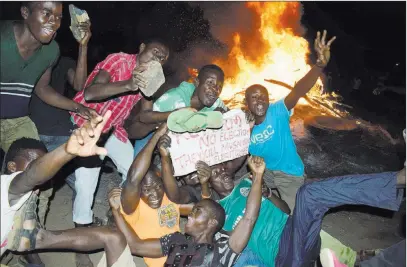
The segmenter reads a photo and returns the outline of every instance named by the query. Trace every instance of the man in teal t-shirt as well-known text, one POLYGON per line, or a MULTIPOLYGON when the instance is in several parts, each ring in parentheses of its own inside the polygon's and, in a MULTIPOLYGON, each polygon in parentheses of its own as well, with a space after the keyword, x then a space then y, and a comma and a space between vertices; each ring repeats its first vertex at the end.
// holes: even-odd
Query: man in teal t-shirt
POLYGON ((199 72, 198 76, 193 83, 186 82, 182 82, 178 87, 170 89, 154 102, 142 98, 141 103, 142 107, 140 112, 131 118, 134 121, 125 123, 130 126, 126 127, 129 133, 129 136, 137 139, 135 145, 135 157, 141 150, 151 137, 156 126, 162 122, 166 122, 169 115, 174 111, 182 108, 186 108, 190 107, 200 111, 214 111, 212 110, 224 111, 228 110, 224 103, 219 97, 222 90, 224 79, 224 73, 222 69, 215 65, 205 65, 199 72), (143 137, 145 131, 151 132, 148 136, 143 137), (141 133, 141 139, 139 137, 141 133))
POLYGON ((289 122, 290 114, 300 98, 304 96, 313 86, 321 74, 324 67, 328 64, 330 56, 330 46, 336 37, 325 43, 326 32, 325 30, 321 40, 319 32, 315 42, 315 48, 318 58, 317 62, 305 76, 300 80, 296 84, 292 90, 285 98, 280 100, 275 103, 270 103, 268 92, 264 86, 257 84, 247 88, 245 94, 246 102, 249 112, 252 116, 254 125, 252 129, 251 138, 249 149, 250 154, 264 158, 267 168, 264 179, 268 187, 273 188, 277 188, 283 200, 286 201, 292 211, 294 210, 296 193, 304 182, 304 166, 302 161, 298 154, 291 132, 289 122))
MULTIPOLYGON (((255 254, 259 256, 266 266, 274 266, 279 246, 280 238, 289 216, 277 207, 273 202, 262 196, 260 211, 248 244, 248 248, 255 254)), ((231 194, 219 201, 219 204, 225 209, 226 217, 225 223, 223 229, 228 232, 233 230, 244 215, 248 194, 250 191, 252 185, 252 181, 247 178, 241 181, 234 189, 231 194)), ((244 253, 240 256, 244 258, 244 253)))

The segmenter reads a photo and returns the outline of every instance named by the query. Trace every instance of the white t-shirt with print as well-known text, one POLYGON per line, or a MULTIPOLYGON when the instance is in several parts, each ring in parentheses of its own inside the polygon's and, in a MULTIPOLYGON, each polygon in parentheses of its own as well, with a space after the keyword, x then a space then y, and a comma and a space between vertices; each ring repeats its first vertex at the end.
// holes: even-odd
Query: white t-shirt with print
POLYGON ((1 252, 0 257, 6 251, 7 243, 7 238, 9 233, 12 229, 15 215, 18 210, 19 210, 32 194, 32 191, 29 192, 22 196, 16 204, 10 207, 9 200, 9 188, 11 181, 21 172, 17 172, 9 175, 1 175, 1 234, 1 252))

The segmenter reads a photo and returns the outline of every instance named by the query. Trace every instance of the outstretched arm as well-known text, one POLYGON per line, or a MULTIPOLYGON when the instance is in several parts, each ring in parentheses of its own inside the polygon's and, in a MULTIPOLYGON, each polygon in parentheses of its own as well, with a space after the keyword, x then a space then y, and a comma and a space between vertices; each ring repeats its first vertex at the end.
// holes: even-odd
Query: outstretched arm
POLYGON ((147 144, 137 156, 133 162, 129 170, 126 181, 123 188, 123 192, 121 196, 121 200, 123 211, 127 214, 132 214, 136 209, 139 203, 140 197, 140 184, 148 170, 150 166, 153 153, 156 145, 161 136, 167 131, 166 124, 163 124, 155 133, 152 137, 147 144))
POLYGON ((97 112, 92 109, 86 107, 60 94, 53 89, 49 84, 51 77, 52 69, 50 68, 45 71, 45 73, 41 77, 37 84, 36 84, 34 92, 41 100, 50 105, 58 108, 78 113, 81 116, 87 119, 93 119, 98 116, 97 112))
POLYGON ((164 187, 166 192, 169 199, 175 203, 180 204, 186 204, 192 202, 190 194, 183 188, 178 186, 175 178, 173 174, 173 167, 172 163, 168 149, 171 144, 171 138, 166 134, 161 137, 158 146, 161 157, 162 173, 164 187))
POLYGON ((317 64, 313 66, 309 72, 300 80, 296 84, 293 89, 286 97, 284 101, 286 106, 288 110, 291 110, 297 103, 301 97, 305 96, 308 92, 314 85, 321 74, 324 67, 328 64, 330 57, 330 47, 333 42, 336 38, 335 36, 325 44, 326 34, 326 30, 324 30, 323 35, 321 40, 320 36, 320 32, 318 32, 314 44, 314 48, 317 53, 318 59, 317 64))
POLYGON ((247 199, 246 210, 243 217, 237 225, 230 236, 229 245, 235 253, 240 253, 246 246, 250 238, 253 229, 257 220, 261 204, 262 192, 262 181, 265 168, 265 164, 263 159, 252 155, 249 159, 249 166, 252 172, 253 181, 251 189, 247 199))
POLYGON ((86 157, 94 155, 106 155, 107 153, 106 149, 98 147, 96 145, 103 128, 111 114, 109 110, 104 116, 86 123, 79 129, 75 130, 66 144, 61 145, 60 147, 38 159, 32 162, 26 170, 15 177, 12 181, 9 188, 9 198, 10 204, 17 202, 23 195, 32 190, 37 186, 46 182, 52 178, 61 168, 65 164, 77 156, 86 157))
POLYGON ((144 240, 140 239, 133 229, 128 225, 120 211, 120 197, 122 190, 119 188, 114 188, 109 194, 109 203, 112 209, 112 213, 114 217, 116 225, 123 234, 124 235, 132 253, 140 256, 154 258, 163 257, 162 251, 160 239, 146 239, 144 240))

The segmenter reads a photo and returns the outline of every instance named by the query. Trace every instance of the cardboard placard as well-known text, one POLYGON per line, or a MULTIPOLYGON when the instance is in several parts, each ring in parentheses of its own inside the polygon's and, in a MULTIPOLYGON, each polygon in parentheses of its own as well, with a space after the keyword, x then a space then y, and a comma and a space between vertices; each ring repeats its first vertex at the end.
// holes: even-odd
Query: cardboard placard
POLYGON ((250 126, 246 121, 244 112, 238 108, 227 112, 223 114, 224 120, 223 127, 215 130, 209 129, 195 133, 180 133, 169 132, 168 134, 171 139, 171 146, 169 150, 171 156, 174 169, 174 176, 181 176, 196 171, 195 163, 200 160, 205 162, 210 166, 241 157, 248 154, 248 150, 250 142, 250 126))

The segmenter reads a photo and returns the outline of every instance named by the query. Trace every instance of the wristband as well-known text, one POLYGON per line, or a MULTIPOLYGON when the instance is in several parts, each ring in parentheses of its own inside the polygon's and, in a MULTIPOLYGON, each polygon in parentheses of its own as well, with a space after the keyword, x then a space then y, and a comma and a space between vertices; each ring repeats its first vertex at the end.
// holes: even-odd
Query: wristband
POLYGON ((205 196, 202 192, 201 194, 202 198, 210 198, 212 195, 212 191, 210 191, 210 195, 209 196, 205 196))

